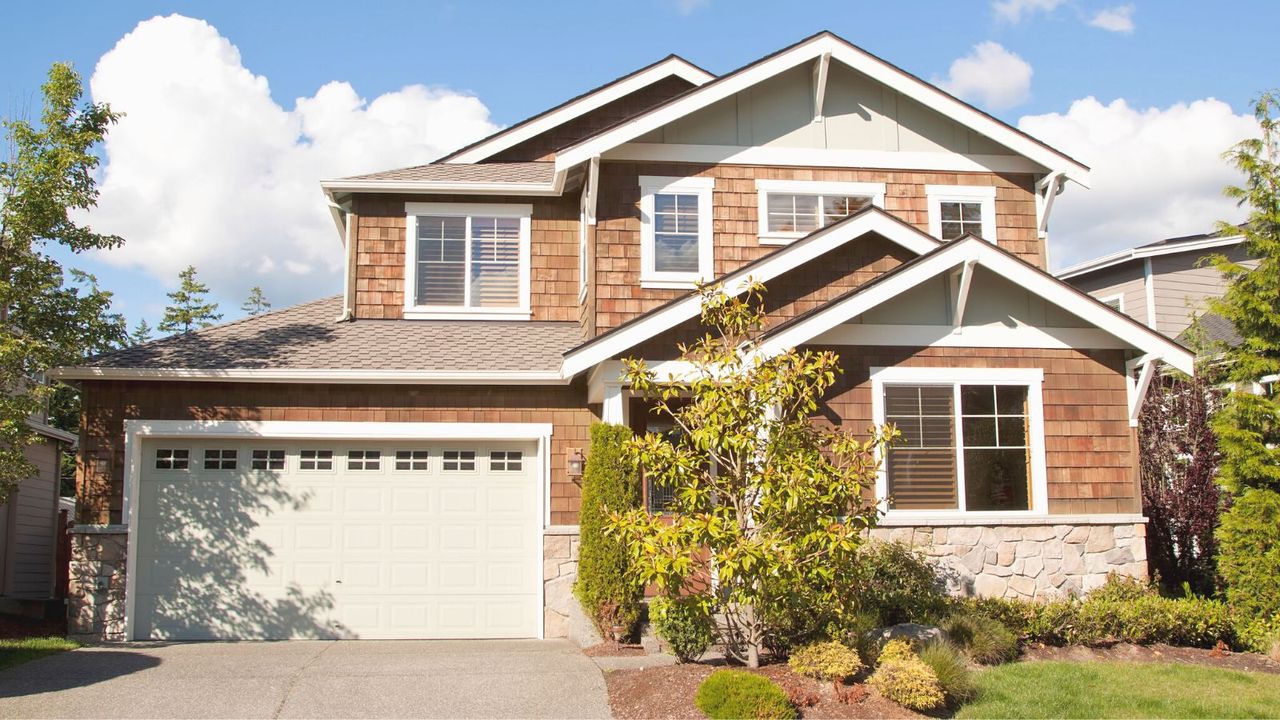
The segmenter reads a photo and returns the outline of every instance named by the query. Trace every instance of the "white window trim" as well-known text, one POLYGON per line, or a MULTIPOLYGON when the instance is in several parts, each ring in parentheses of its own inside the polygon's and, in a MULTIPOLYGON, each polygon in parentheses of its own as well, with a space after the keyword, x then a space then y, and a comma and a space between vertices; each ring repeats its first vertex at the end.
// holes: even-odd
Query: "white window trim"
POLYGON ((945 202, 963 202, 970 203, 977 202, 981 203, 982 223, 982 239, 993 244, 997 244, 996 217, 995 203, 997 190, 994 186, 972 186, 926 185, 925 189, 927 198, 929 219, 929 234, 941 240, 941 214, 940 203, 945 202))
POLYGON ((578 261, 579 265, 578 272, 579 281, 578 304, 583 304, 587 298, 589 281, 588 270, 588 241, 587 194, 584 190, 580 200, 578 251, 578 261))
POLYGON ((1108 304, 1113 301, 1117 301, 1117 308, 1119 312, 1124 313, 1125 311, 1124 293, 1118 293, 1110 295, 1098 297, 1098 300, 1104 304, 1108 304))
POLYGON ((640 176, 639 181, 641 192, 640 208, 641 214, 641 287, 653 289, 692 289, 698 282, 711 280, 713 276, 713 200, 714 178, 704 177, 676 177, 640 176), (654 194, 674 192, 697 195, 699 199, 698 237, 698 271, 693 273, 669 272, 659 272, 655 270, 655 237, 653 220, 654 204, 654 194))
POLYGON ((802 231, 788 232, 768 232, 768 221, 767 195, 771 193, 815 195, 870 196, 872 205, 883 209, 886 190, 886 183, 860 182, 811 181, 772 179, 756 179, 759 243, 766 245, 784 245, 811 233, 802 231))
MULTIPOLYGON (((440 203, 410 202, 405 204, 406 220, 405 248, 404 319, 528 320, 531 315, 530 289, 531 259, 531 226, 532 204, 440 203), (420 215, 439 215, 459 217, 478 216, 516 218, 520 220, 518 288, 519 306, 514 308, 472 308, 464 306, 421 306, 416 304, 417 227, 415 218, 420 215)), ((469 248, 466 254, 466 284, 470 285, 470 253, 469 248)))
MULTIPOLYGON (((889 509, 887 501, 887 466, 881 453, 877 453, 879 464, 876 492, 877 503, 888 518, 946 522, 962 518, 1004 518, 1048 515, 1048 499, 1043 402, 1043 368, 940 368, 918 367, 873 367, 871 371, 873 423, 879 427, 885 423, 884 388, 885 384, 973 384, 1026 386, 1028 390, 1027 400, 1028 439, 1030 454, 1031 489, 1030 510, 1022 511, 908 510, 889 509)), ((963 504, 964 490, 963 463, 957 461, 958 496, 963 504)), ((957 454, 962 445, 957 427, 957 454)))

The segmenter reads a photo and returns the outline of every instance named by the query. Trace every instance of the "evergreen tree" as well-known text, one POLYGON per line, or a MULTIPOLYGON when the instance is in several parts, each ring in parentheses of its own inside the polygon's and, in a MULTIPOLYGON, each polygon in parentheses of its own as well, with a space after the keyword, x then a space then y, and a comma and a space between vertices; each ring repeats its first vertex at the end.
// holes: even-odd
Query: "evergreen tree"
POLYGON ((249 296, 242 305, 241 308, 248 316, 255 316, 261 314, 270 310, 272 306, 260 286, 254 286, 250 291, 249 296))
POLYGON ((217 312, 218 304, 205 301, 210 288, 197 280, 195 266, 189 266, 179 274, 181 283, 179 289, 167 294, 172 303, 166 308, 159 326, 161 332, 186 334, 195 329, 211 326, 223 316, 217 312))
POLYGON ((152 328, 144 318, 139 320, 133 331, 129 334, 129 345, 140 345, 149 342, 153 339, 152 328))

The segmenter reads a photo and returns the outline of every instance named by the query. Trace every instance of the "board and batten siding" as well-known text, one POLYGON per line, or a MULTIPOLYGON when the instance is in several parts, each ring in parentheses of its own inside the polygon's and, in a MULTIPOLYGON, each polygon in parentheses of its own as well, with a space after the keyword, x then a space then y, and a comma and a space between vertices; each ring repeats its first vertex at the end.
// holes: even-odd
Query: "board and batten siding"
POLYGON ((37 474, 22 481, 8 503, 0 508, 0 550, 3 554, 0 581, 0 596, 12 598, 42 600, 53 597, 58 529, 59 449, 56 441, 47 440, 25 449, 25 456, 37 467, 37 474))

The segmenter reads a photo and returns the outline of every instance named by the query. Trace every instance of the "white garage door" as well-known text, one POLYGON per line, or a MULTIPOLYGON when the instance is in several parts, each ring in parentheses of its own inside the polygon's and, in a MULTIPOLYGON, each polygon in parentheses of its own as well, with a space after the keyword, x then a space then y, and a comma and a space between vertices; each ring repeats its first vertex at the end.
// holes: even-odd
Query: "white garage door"
POLYGON ((446 443, 147 440, 141 445, 133 609, 134 637, 159 639, 343 637, 356 638, 508 638, 537 636, 540 611, 539 519, 535 444, 525 442, 450 442, 446 443))

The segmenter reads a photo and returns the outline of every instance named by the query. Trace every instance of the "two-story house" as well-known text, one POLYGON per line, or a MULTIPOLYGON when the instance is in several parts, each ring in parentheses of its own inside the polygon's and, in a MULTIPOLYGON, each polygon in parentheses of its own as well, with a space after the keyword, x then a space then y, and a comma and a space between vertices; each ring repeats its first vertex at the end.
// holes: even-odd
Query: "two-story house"
POLYGON ((678 367, 675 344, 698 328, 695 282, 716 281, 733 294, 750 278, 765 283, 770 321, 762 351, 801 346, 834 348, 845 371, 818 418, 862 433, 874 423, 895 422, 905 439, 885 456, 875 496, 885 512, 876 534, 919 544, 955 570, 959 591, 1038 598, 1090 589, 1110 571, 1141 575, 1146 568, 1133 432, 1135 410, 1157 360, 1191 371, 1192 355, 1173 341, 1051 276, 1044 269, 1046 233, 1055 198, 1067 184, 1089 185, 1083 164, 825 31, 720 77, 673 56, 593 90, 430 164, 323 182, 346 259, 345 284, 334 297, 105 355, 60 377, 82 383, 84 402, 73 622, 76 632, 110 638, 405 637, 559 637, 571 632, 581 459, 594 421, 646 426, 650 419, 618 376, 622 357, 643 357, 661 373, 678 367))

